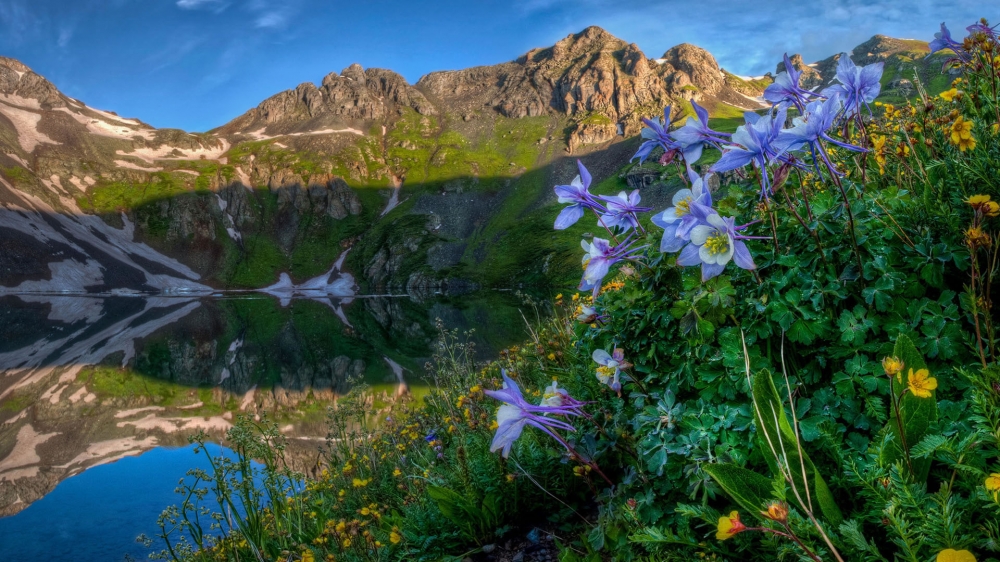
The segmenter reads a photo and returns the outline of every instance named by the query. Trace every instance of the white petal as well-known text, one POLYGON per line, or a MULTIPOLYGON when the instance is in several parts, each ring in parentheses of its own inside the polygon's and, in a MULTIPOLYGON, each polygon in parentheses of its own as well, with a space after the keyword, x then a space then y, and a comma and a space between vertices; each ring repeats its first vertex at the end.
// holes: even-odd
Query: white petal
POLYGON ((712 213, 707 217, 706 222, 720 230, 725 232, 726 226, 725 220, 717 213, 712 213))
POLYGON ((577 175, 570 184, 575 187, 582 188, 583 184, 580 175, 577 175))
POLYGON ((684 188, 676 192, 672 199, 672 204, 676 206, 682 200, 691 198, 694 195, 691 189, 684 188))
POLYGON ((523 416, 523 411, 519 408, 513 405, 507 404, 502 404, 497 412, 497 421, 498 425, 502 425, 507 422, 515 420, 523 416))
POLYGON ((690 241, 694 244, 700 246, 704 244, 709 236, 714 233, 716 229, 706 225, 697 225, 690 230, 690 241))

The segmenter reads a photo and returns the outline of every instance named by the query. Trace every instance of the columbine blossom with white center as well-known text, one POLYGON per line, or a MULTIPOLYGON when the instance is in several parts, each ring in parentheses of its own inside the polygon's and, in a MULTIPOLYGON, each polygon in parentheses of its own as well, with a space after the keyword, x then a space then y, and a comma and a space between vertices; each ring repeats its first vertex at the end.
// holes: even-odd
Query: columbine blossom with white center
POLYGON ((526 401, 515 381, 508 377, 504 369, 501 374, 504 382, 502 390, 486 390, 485 394, 504 403, 497 411, 497 422, 498 426, 491 445, 491 453, 501 449, 502 457, 508 457, 513 443, 521 434, 526 426, 533 426, 548 434, 565 446, 566 442, 553 430, 575 431, 574 427, 567 422, 545 417, 549 415, 570 416, 580 416, 582 403, 564 394, 559 405, 533 405, 526 401))
POLYGON ((672 199, 672 206, 652 217, 652 222, 665 230, 661 239, 660 252, 675 252, 680 250, 688 241, 690 230, 698 224, 704 221, 711 212, 712 198, 703 178, 698 177, 692 182, 692 187, 679 190, 675 193, 672 199))
POLYGON ((619 377, 621 371, 627 364, 624 359, 624 351, 620 348, 615 348, 612 354, 602 349, 595 350, 592 355, 593 360, 600 365, 597 369, 596 376, 601 383, 607 385, 616 392, 620 392, 621 388, 619 377))
POLYGON ((733 217, 723 217, 716 213, 709 215, 704 224, 696 225, 690 232, 690 243, 678 254, 677 265, 688 266, 702 265, 702 282, 706 281, 722 273, 728 263, 733 260, 740 268, 751 270, 757 268, 751 255, 743 240, 748 239, 737 232, 746 226, 736 227, 733 217))

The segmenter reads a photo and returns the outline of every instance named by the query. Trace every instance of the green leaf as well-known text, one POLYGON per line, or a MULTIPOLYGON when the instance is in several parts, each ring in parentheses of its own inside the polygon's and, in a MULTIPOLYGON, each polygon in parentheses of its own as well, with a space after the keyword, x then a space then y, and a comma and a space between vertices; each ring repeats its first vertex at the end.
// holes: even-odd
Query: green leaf
POLYGON ((702 465, 703 470, 710 475, 729 496, 746 512, 754 517, 758 517, 760 512, 766 509, 767 504, 774 498, 772 480, 753 471, 728 463, 702 465))
POLYGON ((899 379, 893 381, 894 399, 899 400, 899 413, 902 424, 897 421, 895 409, 890 407, 890 418, 886 428, 894 437, 893 443, 883 450, 882 462, 889 464, 905 459, 902 443, 911 448, 912 475, 917 482, 926 481, 930 467, 930 458, 912 458, 912 448, 924 438, 930 426, 938 417, 936 395, 936 391, 932 390, 929 398, 920 398, 909 392, 905 392, 909 375, 927 367, 924 359, 908 336, 901 334, 897 338, 893 355, 903 361, 904 367, 899 379), (900 425, 904 434, 900 435, 900 425))
MULTIPOLYGON (((777 472, 779 465, 787 467, 794 487, 804 500, 807 496, 816 497, 820 510, 820 514, 832 524, 839 525, 843 518, 824 480, 801 445, 800 441, 787 417, 769 371, 763 370, 755 375, 751 385, 759 440, 762 444, 762 450, 772 470, 777 472), (811 494, 805 493, 808 485, 812 490, 811 494)), ((796 499, 795 504, 801 509, 806 510, 807 506, 800 504, 793 494, 789 499, 796 499)))

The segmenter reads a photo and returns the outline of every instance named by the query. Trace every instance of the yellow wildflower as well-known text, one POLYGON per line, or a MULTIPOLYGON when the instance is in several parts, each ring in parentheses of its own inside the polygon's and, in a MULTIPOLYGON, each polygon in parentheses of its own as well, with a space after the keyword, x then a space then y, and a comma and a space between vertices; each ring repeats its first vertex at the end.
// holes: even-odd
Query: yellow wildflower
POLYGON ((738 511, 733 511, 727 516, 719 517, 716 538, 719 540, 726 540, 738 533, 746 530, 746 526, 740 521, 738 511))
POLYGON ((370 515, 371 512, 369 508, 367 507, 363 507, 362 509, 361 507, 360 513, 361 515, 366 516, 370 515))
POLYGON ((908 388, 916 397, 923 398, 930 398, 933 390, 937 388, 937 381, 935 377, 930 377, 927 369, 920 369, 915 372, 911 367, 908 372, 907 379, 908 388))
POLYGON ((961 99, 961 92, 954 87, 949 90, 943 92, 938 96, 946 101, 951 102, 956 98, 961 99))
POLYGON ((896 376, 901 383, 901 372, 904 366, 903 361, 896 357, 886 357, 882 360, 882 364, 885 374, 890 377, 896 376))
POLYGON ((957 551, 951 548, 940 551, 936 558, 936 562, 976 562, 975 556, 967 550, 963 550, 957 551))
POLYGON ((787 521, 788 513, 788 506, 783 502, 772 502, 768 507, 766 511, 761 512, 762 516, 776 522, 783 523, 787 521))
POLYGON ((315 562, 315 558, 314 554, 311 550, 307 550, 302 553, 301 558, 301 562, 315 562))
POLYGON ((391 532, 390 535, 390 542, 393 544, 397 544, 402 541, 402 536, 396 531, 398 530, 394 528, 391 532))
POLYGON ((976 148, 976 140, 972 135, 972 122, 964 119, 960 114, 950 128, 950 139, 951 143, 957 146, 962 152, 976 148))
POLYGON ((350 547, 351 543, 351 541, 349 538, 345 538, 342 543, 343 547, 346 548, 350 547))
POLYGON ((988 247, 991 245, 991 238, 980 227, 971 227, 965 231, 965 244, 971 248, 988 247))
POLYGON ((550 352, 547 356, 547 359, 550 361, 555 361, 556 359, 556 358, 555 354, 550 352))
POLYGON ((403 474, 402 473, 399 468, 395 468, 393 472, 393 476, 395 477, 399 477, 403 474))
POLYGON ((1000 473, 993 473, 988 477, 986 478, 984 484, 987 491, 991 493, 995 500, 1000 496, 1000 473))

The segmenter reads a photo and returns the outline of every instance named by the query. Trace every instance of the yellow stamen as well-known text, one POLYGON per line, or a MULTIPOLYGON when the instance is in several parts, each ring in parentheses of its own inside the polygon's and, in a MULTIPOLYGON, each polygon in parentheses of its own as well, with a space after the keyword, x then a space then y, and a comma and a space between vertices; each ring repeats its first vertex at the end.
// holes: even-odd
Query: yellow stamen
POLYGON ((722 254, 728 252, 729 248, 729 237, 724 233, 716 230, 715 233, 709 236, 705 242, 705 246, 712 255, 722 254))

